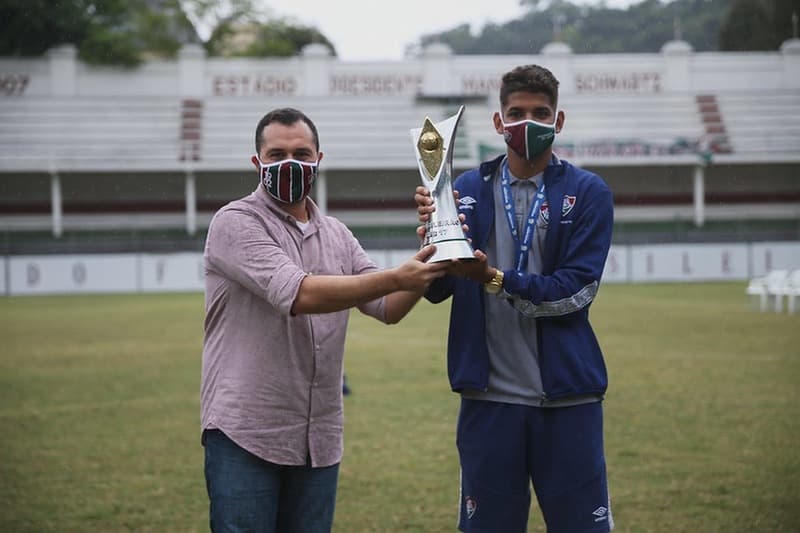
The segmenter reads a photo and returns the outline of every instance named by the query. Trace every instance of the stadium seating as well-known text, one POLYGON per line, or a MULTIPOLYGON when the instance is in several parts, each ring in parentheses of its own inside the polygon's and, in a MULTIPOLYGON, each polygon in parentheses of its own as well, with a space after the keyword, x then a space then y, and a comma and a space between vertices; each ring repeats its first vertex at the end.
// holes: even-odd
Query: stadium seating
MULTIPOLYGON (((339 169, 379 168, 390 169, 414 169, 413 157, 408 130, 419 126, 426 115, 437 121, 456 111, 454 104, 416 101, 412 96, 390 98, 370 97, 215 98, 184 100, 168 97, 129 96, 123 97, 34 97, 0 100, 0 172, 35 171, 180 170, 185 160, 194 160, 197 170, 232 171, 247 167, 253 144, 252 131, 256 119, 273 106, 291 105, 305 110, 317 122, 327 156, 326 168, 339 169)), ((612 145, 650 147, 652 155, 694 155, 695 144, 707 134, 700 98, 708 95, 654 93, 627 95, 565 95, 559 105, 567 113, 567 124, 555 143, 565 155, 583 163, 622 164, 625 158, 643 164, 634 153, 615 153, 612 145)), ((792 91, 775 91, 768 95, 758 92, 724 92, 714 95, 727 138, 726 161, 800 160, 800 95, 792 91)), ((504 147, 490 120, 498 105, 490 101, 469 102, 459 130, 463 149, 456 153, 463 166, 474 164, 480 156, 480 145, 496 152, 504 147)))
POLYGON ((800 94, 796 91, 783 91, 775 90, 768 92, 720 92, 717 96, 719 107, 724 119, 734 158, 739 161, 769 161, 786 159, 800 162, 800 94))
POLYGON ((562 107, 567 110, 568 121, 564 133, 564 140, 590 142, 594 140, 614 140, 637 139, 660 144, 669 145, 680 139, 695 141, 702 133, 701 125, 692 95, 685 94, 667 95, 655 94, 644 95, 615 95, 601 96, 573 95, 563 98, 562 107))
MULTIPOLYGON (((563 132, 556 138, 555 145, 558 152, 570 159, 605 164, 624 164, 625 160, 642 161, 636 157, 646 155, 657 161, 660 156, 666 155, 680 143, 692 146, 704 133, 693 95, 687 94, 666 95, 662 94, 606 95, 566 94, 562 97, 558 107, 565 112, 566 120, 563 132)), ((473 107, 469 123, 469 134, 471 142, 503 150, 503 141, 491 126, 490 118, 498 106, 494 101, 473 107)), ((693 148, 690 153, 694 161, 693 148)))
POLYGON ((32 97, 0 100, 0 172, 54 171, 62 172, 125 170, 168 170, 177 166, 180 102, 171 97, 32 97))
MULTIPOLYGON (((295 96, 289 97, 201 97, 185 99, 174 96, 30 96, 0 99, 0 173, 14 177, 0 184, 0 223, 27 215, 38 216, 37 228, 49 228, 48 173, 58 173, 64 179, 67 225, 73 228, 87 224, 77 214, 104 216, 118 212, 127 195, 131 222, 141 213, 170 212, 179 228, 184 222, 182 188, 171 184, 192 172, 195 177, 197 206, 205 222, 212 211, 242 191, 226 188, 251 167, 249 160, 254 150, 253 132, 257 119, 272 107, 291 106, 305 110, 317 123, 325 156, 323 170, 331 173, 327 191, 333 209, 344 209, 351 187, 359 188, 359 205, 392 207, 400 204, 399 191, 387 197, 387 189, 369 177, 376 173, 400 178, 396 190, 418 181, 409 129, 420 127, 426 115, 436 122, 456 112, 458 98, 420 98, 415 95, 383 96, 295 96), (94 195, 95 184, 107 181, 108 173, 136 173, 156 182, 155 186, 121 188, 120 201, 110 205, 94 195), (35 177, 37 193, 15 186, 26 176, 35 177), (168 172, 172 178, 158 180, 168 172)), ((619 204, 635 214, 619 213, 631 219, 644 216, 677 219, 678 208, 692 209, 691 167, 697 163, 697 142, 713 127, 724 126, 726 149, 715 155, 715 163, 800 162, 800 93, 777 89, 767 93, 756 91, 680 92, 629 94, 564 94, 560 106, 567 114, 566 128, 556 139, 556 152, 582 166, 629 167, 625 174, 615 167, 608 171, 619 204), (708 106, 708 96, 714 96, 715 110, 708 106)), ((466 111, 459 126, 454 167, 465 169, 505 148, 490 119, 499 106, 492 98, 466 97, 466 111)), ((773 177, 767 172, 735 184, 737 189, 726 188, 725 170, 709 169, 708 201, 747 201, 751 192, 758 202, 781 202, 790 208, 800 195, 800 189, 785 177, 773 177)), ((768 205, 757 212, 773 215, 768 205)), ((762 216, 753 210, 746 213, 749 218, 762 216)))
POLYGON ((290 100, 255 98, 221 99, 206 99, 205 106, 203 152, 203 167, 219 169, 243 168, 254 151, 253 133, 258 119, 272 107, 291 106, 301 109, 314 120, 320 133, 322 149, 326 153, 324 166, 330 169, 415 169, 410 129, 420 127, 426 115, 435 121, 445 118, 445 110, 436 105, 416 105, 413 97, 391 99, 368 97, 353 98, 335 97, 318 98, 310 97, 294 97, 290 100))

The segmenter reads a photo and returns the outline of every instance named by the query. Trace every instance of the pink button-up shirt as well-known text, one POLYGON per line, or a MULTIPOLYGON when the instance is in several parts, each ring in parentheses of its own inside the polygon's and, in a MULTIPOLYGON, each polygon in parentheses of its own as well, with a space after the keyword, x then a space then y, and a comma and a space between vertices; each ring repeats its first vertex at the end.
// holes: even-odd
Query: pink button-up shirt
MULTIPOLYGON (((259 186, 255 192, 222 208, 214 217, 209 228, 204 254, 206 281, 205 306, 206 310, 201 393, 201 421, 203 429, 218 428, 241 447, 270 462, 286 465, 305 465, 309 457, 312 466, 328 466, 340 462, 343 448, 343 417, 342 388, 343 360, 348 311, 291 316, 291 309, 304 276, 319 274, 350 275, 373 271, 377 269, 350 231, 339 220, 321 215, 313 201, 308 200, 310 223, 305 231, 259 186)), ((380 298, 359 307, 362 312, 385 322, 384 299, 380 298)))

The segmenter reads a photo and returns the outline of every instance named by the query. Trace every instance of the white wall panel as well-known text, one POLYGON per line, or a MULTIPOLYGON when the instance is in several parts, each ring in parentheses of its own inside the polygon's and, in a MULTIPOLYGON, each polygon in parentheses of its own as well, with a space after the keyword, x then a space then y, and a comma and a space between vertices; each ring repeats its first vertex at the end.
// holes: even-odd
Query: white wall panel
POLYGON ((629 281, 638 282, 684 281, 704 281, 743 280, 749 277, 748 244, 675 244, 631 246, 631 260, 632 270, 629 281))
POLYGON ((625 245, 615 246, 611 245, 602 276, 602 283, 616 283, 628 281, 629 275, 629 263, 630 247, 625 245))
POLYGON ((8 265, 9 259, 6 257, 2 257, 0 260, 0 295, 4 296, 8 295, 8 265))
MULTIPOLYGON (((205 289, 202 253, 187 253, 167 254, 113 254, 11 256, 0 259, 0 295, 18 295, 78 293, 153 292, 201 292, 205 289)), ((763 243, 627 245, 612 246, 605 266, 603 283, 638 282, 729 281, 743 280, 763 274, 772 269, 800 269, 800 242, 763 243)), ((395 267, 415 254, 415 249, 401 250, 369 250, 368 254, 381 269, 395 267)))
POLYGON ((95 254, 93 255, 64 255, 14 256, 9 259, 10 281, 9 294, 14 295, 73 293, 100 293, 133 292, 137 291, 136 258, 135 254, 95 254))
POLYGON ((766 243, 756 243, 752 245, 752 277, 761 276, 772 270, 781 269, 791 270, 800 269, 800 243, 796 242, 768 242, 766 243))
POLYGON ((146 292, 188 292, 204 290, 204 270, 202 253, 184 252, 186 253, 160 254, 143 254, 139 256, 141 291, 146 292))

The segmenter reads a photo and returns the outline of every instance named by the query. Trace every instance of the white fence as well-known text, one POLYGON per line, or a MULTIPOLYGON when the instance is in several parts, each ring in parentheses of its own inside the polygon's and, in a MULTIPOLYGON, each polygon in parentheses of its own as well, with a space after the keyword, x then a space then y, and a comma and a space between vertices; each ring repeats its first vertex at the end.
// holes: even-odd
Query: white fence
MULTIPOLYGON (((6 256, 0 263, 0 295, 15 296, 53 294, 108 293, 198 292, 204 290, 202 253, 106 254, 6 256)), ((774 269, 800 270, 800 242, 766 242, 761 243, 625 245, 612 247, 605 269, 604 282, 617 283, 727 281, 744 281, 756 276, 762 276, 774 269)), ((415 250, 374 250, 368 252, 378 265, 385 268, 396 265, 412 255, 415 250)))

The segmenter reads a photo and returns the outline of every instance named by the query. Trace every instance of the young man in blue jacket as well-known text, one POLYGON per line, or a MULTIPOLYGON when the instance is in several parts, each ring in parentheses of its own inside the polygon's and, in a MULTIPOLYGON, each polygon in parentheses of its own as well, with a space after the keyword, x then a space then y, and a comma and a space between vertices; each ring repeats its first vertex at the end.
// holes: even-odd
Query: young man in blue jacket
MULTIPOLYGON (((606 532, 613 528, 603 446, 602 400, 608 383, 604 359, 588 318, 589 306, 596 295, 611 241, 613 218, 612 192, 600 177, 555 156, 551 143, 564 126, 565 113, 558 109, 558 82, 549 70, 535 65, 519 66, 503 76, 500 92, 500 111, 493 114, 494 127, 508 145, 506 154, 465 173, 453 183, 477 260, 453 262, 449 275, 433 282, 425 297, 436 304, 452 296, 448 349, 448 370, 451 388, 462 395, 456 438, 461 467, 460 530, 471 532, 526 532, 532 484, 549 532, 606 532)), ((428 191, 420 186, 415 197, 422 222, 427 221, 433 208, 428 191)))

